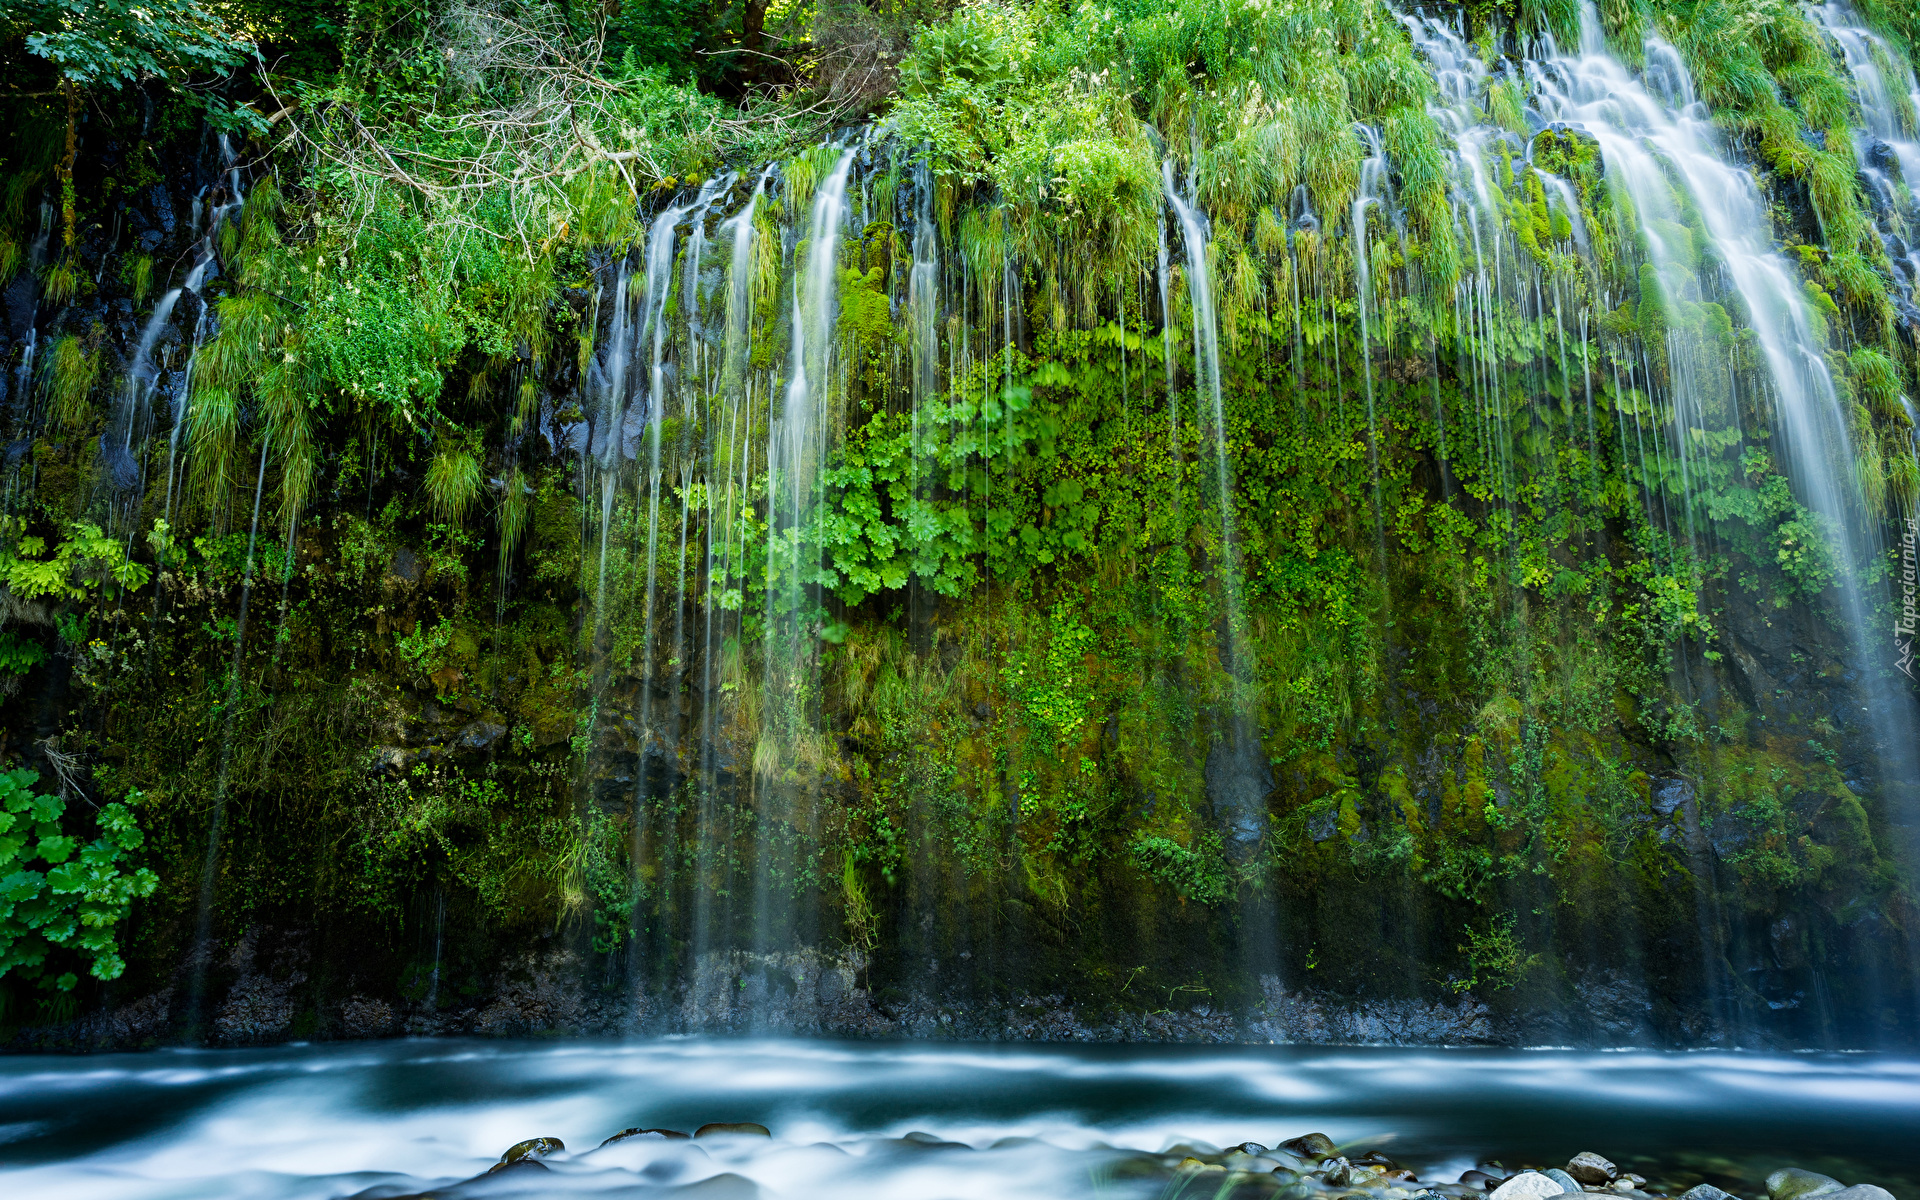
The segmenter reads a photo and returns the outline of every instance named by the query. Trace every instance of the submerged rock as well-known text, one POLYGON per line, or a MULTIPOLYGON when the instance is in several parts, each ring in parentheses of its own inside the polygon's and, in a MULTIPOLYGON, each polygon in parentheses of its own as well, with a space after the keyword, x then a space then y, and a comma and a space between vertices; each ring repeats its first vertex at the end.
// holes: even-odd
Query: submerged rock
POLYGON ((700 1138, 712 1136, 729 1135, 771 1137, 770 1131, 765 1126, 750 1122, 716 1122, 703 1125, 694 1132, 693 1137, 700 1138))
POLYGON ((1550 1168, 1542 1173, 1561 1185, 1565 1192, 1577 1193, 1583 1190, 1581 1183, 1570 1174, 1558 1168, 1550 1168))
POLYGON ((1322 1159, 1334 1156, 1337 1152, 1337 1147, 1326 1134, 1315 1132, 1291 1139, 1280 1143, 1280 1148, 1308 1160, 1322 1159))
POLYGON ((1792 1200, 1841 1191, 1844 1187, 1839 1181, 1827 1176, 1798 1168, 1790 1167, 1773 1172, 1766 1178, 1766 1187, 1770 1200, 1792 1200))
POLYGON ((504 1152, 500 1161, 502 1165, 506 1165, 529 1159, 539 1159, 565 1150, 565 1144, 561 1139, 550 1137, 537 1137, 517 1143, 504 1152))
POLYGON ((1875 1185, 1865 1184, 1857 1184, 1836 1191, 1815 1193, 1823 1200, 1895 1200, 1894 1196, 1885 1189, 1875 1185))
POLYGON ((626 1140, 637 1138, 670 1139, 687 1139, 690 1135, 680 1131, 654 1128, 640 1128, 636 1127, 620 1131, 601 1143, 602 1147, 626 1140))

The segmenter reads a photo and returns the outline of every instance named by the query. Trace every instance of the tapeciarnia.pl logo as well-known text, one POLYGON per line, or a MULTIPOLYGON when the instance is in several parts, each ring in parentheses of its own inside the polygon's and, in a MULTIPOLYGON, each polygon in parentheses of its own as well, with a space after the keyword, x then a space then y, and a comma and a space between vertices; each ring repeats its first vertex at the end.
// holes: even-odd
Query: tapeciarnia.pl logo
POLYGON ((1915 678, 1916 589, 1920 582, 1916 573, 1916 542, 1920 540, 1920 514, 1907 519, 1903 536, 1900 578, 1901 590, 1901 606, 1894 627, 1896 648, 1900 655, 1896 666, 1910 678, 1915 678))

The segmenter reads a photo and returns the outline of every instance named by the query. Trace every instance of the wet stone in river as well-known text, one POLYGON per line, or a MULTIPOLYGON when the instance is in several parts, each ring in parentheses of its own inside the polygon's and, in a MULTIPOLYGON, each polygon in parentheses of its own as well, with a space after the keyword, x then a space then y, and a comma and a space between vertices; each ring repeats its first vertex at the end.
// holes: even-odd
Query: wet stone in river
POLYGON ((1528 1200, 1535 1197, 1548 1197, 1566 1194, 1562 1185, 1545 1175, 1537 1172, 1527 1171, 1515 1176, 1503 1183, 1490 1194, 1496 1200, 1528 1200))
POLYGON ((536 1137, 515 1144, 502 1154, 500 1162, 504 1164, 511 1164, 526 1159, 539 1159, 565 1150, 565 1144, 561 1139, 550 1137, 536 1137))
POLYGON ((1326 1134, 1315 1132, 1281 1142, 1280 1148, 1306 1159, 1318 1159, 1331 1157, 1337 1153, 1337 1147, 1326 1134))
POLYGON ((1583 1151, 1570 1159, 1566 1172, 1582 1184, 1600 1186, 1611 1182, 1617 1175, 1617 1169, 1612 1162, 1591 1151, 1583 1151))
POLYGON ((689 1135, 681 1131, 653 1128, 640 1128, 636 1127, 624 1130, 606 1139, 601 1145, 605 1146, 630 1139, 639 1138, 664 1140, 669 1139, 688 1139, 689 1135))
POLYGON ((1799 1200, 1804 1197, 1817 1196, 1842 1190, 1843 1185, 1831 1177, 1794 1167, 1788 1167, 1774 1172, 1767 1177, 1766 1186, 1770 1200, 1799 1200))

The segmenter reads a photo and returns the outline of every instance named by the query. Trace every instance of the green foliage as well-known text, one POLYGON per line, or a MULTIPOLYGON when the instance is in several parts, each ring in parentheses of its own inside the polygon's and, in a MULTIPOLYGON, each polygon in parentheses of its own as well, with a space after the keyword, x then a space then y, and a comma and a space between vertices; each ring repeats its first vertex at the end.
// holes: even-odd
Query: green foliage
POLYGON ((193 0, 22 0, 10 7, 9 22, 28 30, 25 41, 30 52, 53 63, 64 77, 78 85, 120 87, 156 76, 181 82, 194 71, 224 71, 239 63, 246 44, 212 11, 193 0))
POLYGON ((62 991, 72 990, 79 977, 71 971, 54 974, 69 958, 100 980, 117 979, 126 968, 116 938, 116 927, 128 916, 133 900, 153 894, 159 878, 149 868, 128 869, 125 857, 141 847, 145 838, 131 809, 141 801, 138 793, 98 809, 94 821, 98 835, 90 842, 70 829, 78 829, 61 797, 34 793, 38 772, 20 767, 0 775, 0 977, 12 973, 62 991))
POLYGON ((44 647, 37 642, 23 639, 13 631, 0 632, 0 672, 22 676, 47 658, 47 653, 44 647))
POLYGON ((1234 880, 1222 855, 1219 834, 1208 831, 1197 838, 1197 848, 1189 848, 1167 837, 1142 834, 1131 843, 1130 854, 1136 867, 1183 898, 1209 905, 1224 903, 1234 896, 1234 880))
POLYGON ((1517 920, 1513 913, 1492 916, 1480 929, 1470 924, 1462 929, 1466 941, 1456 948, 1466 957, 1466 975, 1451 981, 1451 987, 1459 993, 1478 988, 1496 992, 1516 987, 1542 959, 1538 954, 1526 955, 1524 943, 1516 932, 1517 920))
POLYGON ((98 526, 82 522, 71 524, 68 537, 49 548, 44 537, 25 534, 26 524, 21 518, 0 518, 0 577, 16 599, 27 600, 44 597, 60 600, 78 600, 111 583, 136 591, 151 578, 151 568, 129 559, 122 541, 105 535, 98 526))

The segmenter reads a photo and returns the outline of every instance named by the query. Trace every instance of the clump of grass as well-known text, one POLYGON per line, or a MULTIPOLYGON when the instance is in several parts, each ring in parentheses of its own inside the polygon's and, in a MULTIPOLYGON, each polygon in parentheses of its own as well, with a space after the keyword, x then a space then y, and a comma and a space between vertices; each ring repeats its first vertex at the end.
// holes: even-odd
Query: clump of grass
POLYGON ((130 257, 123 267, 123 276, 131 291, 133 300, 136 305, 144 304, 151 294, 153 281, 153 261, 150 255, 141 254, 130 257))
POLYGON ((51 403, 51 415, 55 428, 74 431, 84 425, 88 415, 88 402, 99 377, 101 356, 97 348, 90 350, 78 335, 70 335, 58 339, 46 361, 45 378, 51 403))
POLYGON ((211 510, 218 513, 232 489, 234 459, 238 449, 240 430, 240 407, 235 389, 214 384, 203 376, 196 380, 190 410, 190 477, 194 487, 206 500, 211 510))
POLYGON ((481 467, 477 456, 470 447, 443 435, 441 448, 434 454, 426 472, 424 482, 430 509, 436 517, 455 524, 462 523, 479 496, 481 485, 481 467))
POLYGON ((43 297, 46 302, 55 305, 64 305, 79 295, 82 274, 67 259, 48 267, 43 280, 43 297))
POLYGON ((517 465, 509 473, 505 481, 505 493, 497 513, 501 572, 504 576, 507 567, 525 532, 530 514, 530 491, 523 471, 517 465))

